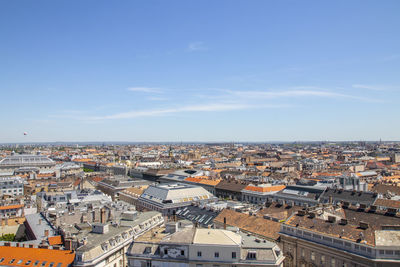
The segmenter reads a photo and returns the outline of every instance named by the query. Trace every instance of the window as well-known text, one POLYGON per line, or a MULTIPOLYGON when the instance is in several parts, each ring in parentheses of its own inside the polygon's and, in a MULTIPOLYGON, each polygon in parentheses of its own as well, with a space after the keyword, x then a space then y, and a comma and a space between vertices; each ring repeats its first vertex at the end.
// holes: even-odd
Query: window
POLYGON ((184 250, 181 250, 181 255, 184 256, 185 254, 184 250))
POLYGON ((236 259, 236 252, 232 252, 232 259, 236 259))
POLYGON ((305 252, 303 248, 301 250, 301 257, 305 257, 305 252))
POLYGON ((252 251, 254 252, 250 252, 249 250, 248 255, 248 259, 256 259, 256 252, 252 251))
POLYGON ((0 263, 4 261, 4 258, 1 258, 0 261, 0 263))
POLYGON ((386 250, 385 253, 387 255, 393 255, 394 253, 394 251, 392 250, 386 250))
POLYGON ((164 249, 164 254, 168 254, 168 249, 164 249))
POLYGON ((331 260, 331 267, 335 267, 336 265, 336 261, 333 257, 331 260))
POLYGON ((311 260, 314 261, 315 261, 315 252, 312 251, 311 254, 311 260))
POLYGON ((202 252, 200 251, 198 251, 197 254, 198 257, 202 257, 202 252))
POLYGON ((321 257, 321 265, 325 265, 325 257, 323 254, 321 257))
POLYGON ((48 267, 53 267, 54 266, 54 262, 51 262, 48 267))
POLYGON ((203 267, 203 265, 201 264, 196 264, 196 267, 203 267))
POLYGON ((13 263, 15 260, 16 259, 12 259, 9 263, 13 263))
POLYGON ((40 261, 35 261, 34 266, 37 266, 38 265, 40 261))
POLYGON ((215 258, 219 258, 219 252, 215 252, 214 254, 215 258))
POLYGON ((47 261, 43 261, 45 262, 42 262, 41 266, 43 267, 44 266, 47 264, 47 261))
POLYGON ((19 260, 17 263, 17 264, 21 264, 23 261, 24 260, 19 260))

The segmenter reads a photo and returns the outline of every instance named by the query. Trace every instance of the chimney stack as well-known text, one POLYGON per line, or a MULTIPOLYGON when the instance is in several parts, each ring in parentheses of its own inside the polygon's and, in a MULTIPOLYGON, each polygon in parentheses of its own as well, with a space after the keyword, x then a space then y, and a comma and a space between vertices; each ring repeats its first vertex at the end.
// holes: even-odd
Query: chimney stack
POLYGON ((101 208, 100 213, 101 213, 100 216, 100 222, 103 224, 107 223, 106 222, 106 214, 105 214, 106 212, 104 208, 101 208))
POLYGON ((47 238, 49 235, 49 230, 47 229, 44 230, 44 234, 47 238))
POLYGON ((66 239, 65 242, 65 249, 68 250, 72 250, 72 240, 68 239, 66 239))
POLYGON ((226 230, 226 217, 224 217, 224 230, 226 230))

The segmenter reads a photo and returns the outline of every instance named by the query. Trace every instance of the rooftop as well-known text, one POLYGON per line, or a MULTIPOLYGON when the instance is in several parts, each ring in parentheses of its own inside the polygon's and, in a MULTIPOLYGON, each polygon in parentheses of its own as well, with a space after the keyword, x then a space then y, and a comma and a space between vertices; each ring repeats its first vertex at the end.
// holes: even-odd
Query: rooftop
POLYGON ((227 230, 209 229, 196 229, 196 231, 193 240, 193 244, 216 245, 222 245, 227 246, 225 245, 236 246, 240 246, 242 240, 241 236, 233 232, 227 230))
POLYGON ((48 267, 52 262, 54 267, 66 267, 73 263, 75 257, 75 253, 71 251, 65 250, 55 250, 36 248, 27 248, 7 246, 0 246, 0 264, 3 266, 34 266, 34 263, 38 262, 37 266, 44 266, 48 267))
POLYGON ((214 221, 220 224, 224 224, 224 218, 226 218, 227 225, 237 227, 243 231, 249 232, 262 237, 272 239, 270 240, 275 240, 279 238, 279 234, 278 234, 280 227, 280 223, 262 218, 263 217, 253 216, 233 211, 229 209, 224 209, 215 219, 214 221))
POLYGON ((39 155, 25 154, 21 154, 19 155, 13 155, 6 157, 1 160, 0 161, 0 167, 6 167, 10 166, 11 167, 38 166, 52 166, 56 164, 53 160, 49 159, 47 156, 39 155))

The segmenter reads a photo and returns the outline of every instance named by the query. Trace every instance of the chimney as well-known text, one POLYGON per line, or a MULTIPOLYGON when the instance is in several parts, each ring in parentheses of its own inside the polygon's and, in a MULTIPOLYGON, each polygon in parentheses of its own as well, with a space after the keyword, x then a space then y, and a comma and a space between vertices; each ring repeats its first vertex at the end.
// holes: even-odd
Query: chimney
POLYGON ((100 221, 103 225, 104 224, 106 223, 106 212, 104 208, 101 208, 100 221))
POLYGON ((66 239, 65 242, 65 249, 68 250, 72 250, 72 240, 68 239, 66 239))
POLYGON ((38 225, 41 225, 42 219, 40 219, 39 218, 38 225))
POLYGON ((343 218, 340 220, 340 224, 343 225, 347 225, 348 222, 347 219, 343 218))
POLYGON ((333 200, 332 202, 332 196, 329 196, 329 204, 332 204, 333 200))
POLYGON ((44 234, 47 238, 49 235, 49 230, 47 229, 44 230, 44 234))
POLYGON ((224 230, 226 230, 226 217, 224 217, 224 230))

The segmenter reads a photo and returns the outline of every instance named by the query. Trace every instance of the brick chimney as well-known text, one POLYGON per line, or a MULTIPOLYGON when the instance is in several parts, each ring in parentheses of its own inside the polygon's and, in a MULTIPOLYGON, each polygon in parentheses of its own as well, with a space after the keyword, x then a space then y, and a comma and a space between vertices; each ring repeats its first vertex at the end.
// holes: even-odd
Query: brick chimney
POLYGON ((65 245, 65 249, 68 250, 72 250, 72 240, 68 239, 66 239, 64 243, 65 245))
POLYGON ((106 219, 106 212, 104 208, 102 208, 100 212, 101 213, 100 216, 100 222, 103 224, 105 224, 107 220, 106 219))

